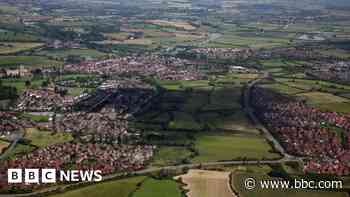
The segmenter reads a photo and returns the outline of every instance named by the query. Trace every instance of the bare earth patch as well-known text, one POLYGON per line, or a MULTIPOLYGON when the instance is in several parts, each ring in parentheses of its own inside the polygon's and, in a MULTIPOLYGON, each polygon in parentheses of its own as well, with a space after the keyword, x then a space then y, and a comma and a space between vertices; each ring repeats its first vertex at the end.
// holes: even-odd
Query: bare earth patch
POLYGON ((174 21, 158 20, 147 20, 144 22, 149 23, 161 26, 169 26, 178 28, 182 28, 187 31, 195 30, 197 28, 193 26, 189 23, 185 21, 174 21))
POLYGON ((6 149, 10 144, 9 143, 4 141, 0 141, 0 153, 2 153, 4 149, 6 149))
POLYGON ((187 174, 175 177, 173 178, 177 180, 181 178, 182 182, 187 185, 182 188, 189 191, 186 195, 189 197, 236 197, 236 196, 231 189, 230 184, 230 176, 231 172, 208 171, 206 170, 190 170, 187 174))

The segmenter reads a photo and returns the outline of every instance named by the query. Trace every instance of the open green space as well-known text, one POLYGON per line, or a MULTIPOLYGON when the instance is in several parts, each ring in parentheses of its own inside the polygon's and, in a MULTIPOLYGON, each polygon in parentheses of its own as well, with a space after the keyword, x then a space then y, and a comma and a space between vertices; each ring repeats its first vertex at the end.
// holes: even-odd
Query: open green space
POLYGON ((26 113, 22 114, 22 117, 27 118, 35 122, 49 122, 49 116, 43 115, 36 115, 36 114, 34 115, 29 113, 26 113))
POLYGON ((227 48, 236 47, 241 47, 262 48, 269 48, 288 45, 289 41, 289 39, 288 38, 278 37, 266 37, 260 34, 260 35, 257 34, 253 36, 243 36, 243 35, 239 33, 234 34, 230 33, 232 34, 225 34, 221 37, 212 41, 211 41, 206 45, 209 47, 227 48))
POLYGON ((31 144, 38 147, 44 147, 55 144, 58 144, 71 141, 73 140, 73 138, 70 133, 66 133, 62 132, 55 133, 48 131, 41 131, 37 129, 33 128, 29 128, 31 129, 26 129, 25 138, 24 136, 25 139, 30 141, 30 145, 31 144))
POLYGON ((193 154, 192 153, 187 147, 183 147, 179 146, 180 147, 170 146, 160 146, 157 151, 156 149, 155 155, 153 159, 152 166, 166 166, 179 164, 186 163, 189 161, 189 157, 193 154))
POLYGON ((43 43, 31 42, 0 42, 0 54, 6 54, 19 52, 28 50, 39 47, 44 45, 43 43))
POLYGON ((218 89, 217 86, 213 92, 212 92, 209 105, 213 105, 217 108, 226 109, 239 108, 242 94, 242 90, 239 88, 233 88, 227 87, 223 88, 219 87, 218 89))
POLYGON ((58 66, 63 65, 63 62, 49 59, 47 57, 37 56, 1 56, 0 67, 12 67, 21 65, 26 66, 41 67, 45 67, 58 66))
POLYGON ((313 90, 317 90, 325 92, 334 93, 348 93, 350 90, 350 86, 327 81, 318 80, 302 79, 281 78, 280 78, 275 78, 275 80, 289 86, 290 87, 292 87, 305 90, 309 90, 309 91, 313 90))
POLYGON ((191 114, 180 112, 175 112, 174 114, 174 118, 173 120, 169 122, 168 127, 171 129, 186 129, 197 130, 201 129, 201 127, 200 123, 197 122, 191 114))
POLYGON ((290 95, 294 95, 298 93, 302 92, 305 90, 294 88, 295 87, 290 87, 284 84, 278 83, 271 83, 267 84, 259 85, 262 87, 268 89, 285 94, 290 95))
POLYGON ((182 197, 182 192, 178 183, 173 180, 158 180, 151 178, 147 178, 142 184, 140 188, 136 190, 136 192, 131 196, 134 197, 182 197))
POLYGON ((329 56, 333 56, 341 58, 350 58, 350 56, 349 51, 344 50, 340 49, 336 49, 330 48, 332 49, 321 49, 317 51, 321 53, 321 54, 329 56))
POLYGON ((181 110, 184 110, 185 112, 194 113, 202 108, 208 104, 209 100, 208 95, 209 97, 210 92, 206 91, 194 91, 190 93, 189 93, 187 98, 186 98, 185 102, 181 108, 181 110))
POLYGON ((139 176, 141 177, 136 177, 123 179, 114 181, 110 181, 92 185, 63 193, 61 194, 52 195, 52 197, 107 197, 116 197, 114 196, 123 197, 129 197, 133 194, 132 193, 136 191, 138 187, 146 178, 147 177, 139 176))
POLYGON ((245 112, 241 109, 235 109, 235 110, 224 113, 210 112, 204 112, 199 115, 201 122, 213 131, 218 130, 229 130, 235 132, 249 133, 253 133, 258 134, 259 132, 248 118, 248 117, 245 112))
POLYGON ((228 132, 223 133, 205 132, 196 135, 195 148, 198 152, 199 155, 193 158, 192 162, 206 162, 210 161, 231 160, 237 160, 245 158, 248 159, 254 159, 258 160, 265 159, 276 159, 280 158, 280 155, 272 152, 272 149, 268 142, 262 137, 254 136, 235 135, 228 132))
POLYGON ((1 2, 0 5, 0 13, 5 14, 21 14, 22 12, 22 14, 25 13, 16 6, 3 2, 1 2))
POLYGON ((35 42, 40 41, 40 38, 37 36, 29 34, 17 32, 4 30, 2 31, 0 31, 0 41, 3 42, 35 42))
POLYGON ((93 49, 52 49, 48 50, 44 50, 37 53, 37 55, 50 57, 53 58, 57 58, 59 59, 66 58, 69 56, 78 56, 86 58, 100 58, 106 56, 106 54, 93 49))
POLYGON ((35 147, 30 145, 26 145, 18 143, 19 144, 16 144, 13 150, 6 155, 6 159, 7 158, 11 159, 16 157, 20 155, 24 155, 31 152, 35 149, 35 147))
POLYGON ((9 78, 7 79, 3 79, 2 81, 2 85, 4 86, 15 87, 19 93, 20 93, 26 90, 24 89, 31 88, 37 88, 41 87, 43 83, 46 79, 42 78, 17 78, 19 79, 13 78, 9 78), (30 83, 30 85, 28 86, 26 86, 26 81, 29 81, 30 83))
POLYGON ((89 88, 84 88, 74 87, 72 88, 67 88, 67 92, 68 90, 67 94, 71 96, 79 96, 85 92, 85 91, 89 91, 93 89, 89 88))
POLYGON ((307 103, 311 106, 319 108, 323 110, 330 111, 349 113, 350 111, 350 100, 345 98, 333 95, 334 94, 319 92, 307 92, 309 93, 298 94, 298 96, 299 96, 306 99, 307 103))

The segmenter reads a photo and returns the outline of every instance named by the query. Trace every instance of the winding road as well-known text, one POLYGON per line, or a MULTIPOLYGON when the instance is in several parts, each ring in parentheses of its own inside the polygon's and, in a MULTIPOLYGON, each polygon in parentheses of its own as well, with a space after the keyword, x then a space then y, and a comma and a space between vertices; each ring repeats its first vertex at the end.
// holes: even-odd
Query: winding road
POLYGON ((253 108, 251 105, 251 93, 253 88, 260 82, 268 77, 269 77, 269 73, 265 72, 262 77, 256 79, 250 82, 247 86, 244 93, 244 108, 246 112, 250 118, 253 122, 256 128, 264 133, 265 138, 269 141, 273 143, 275 150, 276 150, 282 154, 285 158, 288 158, 293 160, 297 160, 301 161, 301 159, 297 157, 291 155, 287 153, 280 143, 271 133, 267 128, 263 126, 263 125, 256 116, 253 108))

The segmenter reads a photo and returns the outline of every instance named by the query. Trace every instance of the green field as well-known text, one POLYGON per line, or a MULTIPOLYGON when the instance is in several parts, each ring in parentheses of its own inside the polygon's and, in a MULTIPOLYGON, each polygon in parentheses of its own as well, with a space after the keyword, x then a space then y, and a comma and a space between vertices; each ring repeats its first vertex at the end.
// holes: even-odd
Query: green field
POLYGON ((174 115, 174 120, 170 121, 168 125, 168 128, 173 129, 184 129, 197 130, 201 129, 201 125, 197 122, 195 120, 193 116, 191 116, 191 114, 180 112, 175 112, 174 115))
POLYGON ((35 115, 27 113, 25 113, 21 115, 25 118, 26 118, 30 119, 35 122, 49 122, 49 116, 43 115, 35 115))
POLYGON ((245 112, 241 109, 235 109, 235 110, 227 112, 223 114, 222 114, 215 112, 209 112, 201 113, 199 116, 202 123, 203 124, 207 125, 212 131, 219 130, 229 130, 235 132, 249 133, 253 133, 257 134, 259 133, 257 129, 252 124, 245 112))
POLYGON ((331 56, 335 56, 341 58, 349 58, 350 56, 349 52, 345 50, 339 49, 329 49, 325 50, 319 50, 317 51, 324 55, 331 56))
POLYGON ((179 185, 174 181, 172 180, 157 180, 150 178, 148 178, 143 182, 141 186, 132 196, 133 197, 182 197, 182 192, 179 185))
POLYGON ((73 88, 67 88, 68 92, 66 93, 71 96, 79 96, 86 91, 87 91, 92 89, 86 88, 81 88, 75 87, 73 88))
POLYGON ((233 88, 227 87, 223 88, 219 87, 216 87, 214 92, 211 95, 210 101, 210 105, 214 105, 219 109, 229 109, 236 108, 240 107, 240 101, 242 93, 241 89, 237 88, 233 88))
POLYGON ((66 192, 61 194, 52 195, 52 197, 116 197, 114 196, 121 197, 130 197, 133 192, 139 187, 137 186, 143 182, 147 178, 142 176, 140 177, 136 177, 124 179, 113 181, 105 182, 85 187, 71 191, 66 192))
POLYGON ((303 98, 306 98, 308 104, 311 106, 319 108, 323 110, 341 112, 345 113, 349 113, 350 111, 350 100, 345 98, 336 96, 332 94, 320 92, 311 92, 307 93, 299 94, 297 95, 303 98))
POLYGON ((203 133, 196 135, 195 148, 198 151, 199 155, 193 158, 192 162, 205 162, 209 161, 232 160, 238 160, 243 158, 260 160, 263 159, 276 159, 280 158, 280 154, 272 153, 271 151, 271 147, 264 138, 259 137, 255 136, 249 136, 235 135, 228 133, 203 133))
POLYGON ((39 131, 38 129, 30 128, 32 129, 27 129, 25 135, 25 139, 30 141, 31 144, 38 147, 45 147, 50 145, 62 143, 71 141, 74 139, 73 138, 70 133, 64 133, 62 132, 58 133, 54 133, 47 131, 39 131))
POLYGON ((285 94, 290 95, 294 95, 298 93, 303 92, 304 90, 291 87, 288 86, 284 84, 278 83, 271 83, 273 84, 269 84, 259 85, 262 87, 268 89, 285 94))
POLYGON ((58 66, 63 65, 63 62, 52 60, 49 59, 45 57, 39 56, 1 56, 0 67, 6 67, 6 66, 10 67, 22 65, 25 66, 43 67, 58 66))
POLYGON ((185 147, 178 147, 166 146, 162 146, 157 150, 153 159, 152 166, 164 166, 180 164, 184 163, 188 161, 189 161, 189 157, 191 156, 192 152, 185 147))
POLYGON ((5 54, 14 53, 22 51, 28 50, 38 47, 45 45, 43 43, 29 42, 0 42, 0 54, 5 54))
POLYGON ((0 13, 5 14, 24 14, 24 12, 17 7, 6 3, 0 3, 0 13))
POLYGON ((50 57, 53 58, 66 58, 71 55, 78 56, 86 58, 98 58, 106 56, 106 54, 93 49, 54 49, 50 50, 44 50, 37 53, 37 55, 50 57))
POLYGON ((42 83, 46 80, 44 79, 39 79, 41 78, 36 79, 28 78, 13 79, 9 78, 10 79, 4 79, 2 80, 2 84, 5 86, 16 87, 19 93, 23 92, 26 88, 27 89, 26 85, 26 81, 30 81, 31 83, 30 87, 28 88, 37 88, 41 87, 42 83))
POLYGON ((225 34, 221 37, 213 41, 211 41, 206 45, 209 47, 227 48, 236 47, 241 47, 262 48, 269 48, 286 45, 290 42, 288 38, 268 37, 262 35, 248 36, 242 36, 242 34, 238 33, 234 34, 230 33, 232 34, 225 34))
POLYGON ((170 91, 181 90, 183 89, 183 85, 182 85, 181 81, 172 81, 158 80, 157 82, 164 88, 170 91))
POLYGON ((0 28, 0 41, 3 42, 35 42, 40 41, 40 38, 34 35, 22 33, 10 31, 3 30, 3 32, 0 28))
POLYGON ((280 78, 275 78, 275 80, 291 87, 294 87, 299 89, 311 91, 312 90, 320 90, 325 92, 334 93, 348 93, 350 90, 350 86, 331 82, 318 80, 300 79, 280 78))
POLYGON ((16 144, 15 148, 10 152, 6 155, 6 158, 10 158, 11 159, 19 155, 24 155, 31 152, 36 148, 34 147, 29 145, 17 144, 16 144))

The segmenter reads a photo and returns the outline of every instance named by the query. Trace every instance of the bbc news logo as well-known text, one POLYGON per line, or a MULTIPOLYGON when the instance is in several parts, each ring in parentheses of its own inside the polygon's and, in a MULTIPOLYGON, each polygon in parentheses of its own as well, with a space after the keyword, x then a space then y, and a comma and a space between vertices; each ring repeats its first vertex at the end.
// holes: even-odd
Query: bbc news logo
POLYGON ((102 181, 102 170, 88 170, 84 171, 78 170, 69 170, 65 171, 61 170, 57 171, 56 169, 8 169, 8 183, 16 183, 37 184, 56 183, 57 181, 64 182, 97 182, 102 181))

